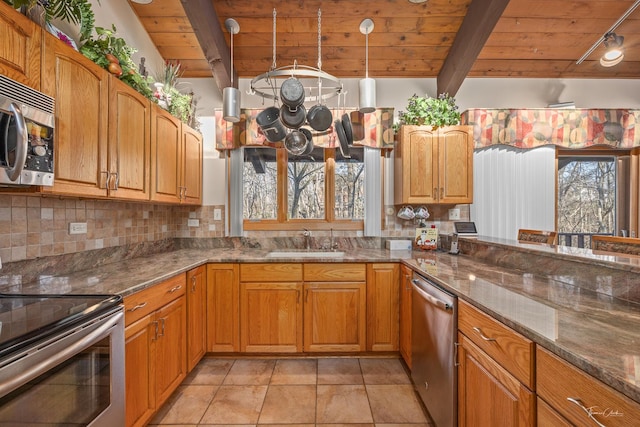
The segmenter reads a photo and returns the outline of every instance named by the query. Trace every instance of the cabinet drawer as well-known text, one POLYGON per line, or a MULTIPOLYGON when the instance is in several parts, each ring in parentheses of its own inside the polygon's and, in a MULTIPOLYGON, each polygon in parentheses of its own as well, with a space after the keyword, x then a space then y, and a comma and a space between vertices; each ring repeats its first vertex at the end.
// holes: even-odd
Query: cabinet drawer
POLYGON ((535 360, 534 343, 491 317, 481 312, 464 301, 459 301, 458 329, 527 387, 531 390, 535 390, 535 373, 534 366, 535 360))
POLYGON ((256 264, 240 264, 240 282, 289 282, 302 281, 302 264, 298 263, 260 263, 256 264))
POLYGON ((547 351, 538 346, 536 355, 537 389, 538 395, 563 416, 572 423, 578 425, 597 425, 589 416, 589 414, 600 423, 609 427, 634 425, 640 418, 640 405, 632 400, 547 351))
POLYGON ((129 325, 161 307, 171 301, 185 294, 186 284, 186 274, 180 274, 165 281, 136 293, 128 296, 124 298, 125 314, 125 325, 129 325))
POLYGON ((308 263, 304 265, 304 281, 320 281, 341 282, 366 281, 366 264, 360 263, 308 263))
POLYGON ((572 425, 543 400, 538 397, 536 402, 537 406, 537 427, 571 427, 572 425))

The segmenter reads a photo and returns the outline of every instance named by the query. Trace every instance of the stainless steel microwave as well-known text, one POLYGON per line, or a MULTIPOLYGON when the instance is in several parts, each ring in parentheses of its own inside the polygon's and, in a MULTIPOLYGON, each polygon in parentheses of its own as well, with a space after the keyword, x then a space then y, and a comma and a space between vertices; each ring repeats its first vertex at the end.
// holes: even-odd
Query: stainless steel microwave
POLYGON ((54 182, 54 140, 55 106, 54 99, 31 88, 0 74, 0 186, 27 186, 31 185, 46 186, 52 186, 54 182))

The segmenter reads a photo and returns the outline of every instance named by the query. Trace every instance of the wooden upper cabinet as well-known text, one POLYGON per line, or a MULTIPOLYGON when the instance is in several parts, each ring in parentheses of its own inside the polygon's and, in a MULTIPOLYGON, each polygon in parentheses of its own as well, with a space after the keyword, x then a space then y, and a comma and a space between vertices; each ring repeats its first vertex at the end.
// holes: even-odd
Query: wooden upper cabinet
POLYGON ((183 171, 181 175, 182 181, 182 203, 201 205, 202 201, 202 171, 203 149, 203 142, 202 135, 185 124, 182 124, 182 147, 183 159, 182 163, 183 171))
POLYGON ((41 89, 41 50, 43 31, 41 27, 4 2, 0 2, 0 73, 10 78, 37 90, 41 89))
POLYGON ((42 192, 65 195, 107 197, 107 128, 109 92, 108 72, 50 34, 44 34, 44 60, 42 74, 42 91, 55 99, 55 149, 54 167, 55 179, 53 187, 42 187, 42 192))
POLYGON ((109 108, 108 153, 109 173, 108 192, 109 196, 121 199, 150 200, 150 128, 151 104, 148 99, 117 78, 111 75, 109 87, 109 108))
POLYGON ((181 133, 181 122, 169 113, 157 106, 153 106, 151 118, 151 200, 163 202, 178 203, 180 199, 181 174, 182 170, 180 163, 182 138, 181 133))
POLYGON ((401 126, 399 148, 395 151, 394 178, 394 204, 448 204, 471 203, 473 198, 473 172, 472 168, 473 152, 473 141, 472 126, 452 126, 435 129, 429 126, 401 126))

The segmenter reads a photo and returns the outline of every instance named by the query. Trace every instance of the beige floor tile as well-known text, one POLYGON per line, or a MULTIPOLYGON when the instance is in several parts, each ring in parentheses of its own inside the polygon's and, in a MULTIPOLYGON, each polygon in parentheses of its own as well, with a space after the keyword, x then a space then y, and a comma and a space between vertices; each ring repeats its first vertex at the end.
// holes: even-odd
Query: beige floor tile
POLYGON ((316 423, 372 423, 373 419, 364 385, 317 385, 317 408, 316 423))
POLYGON ((277 423, 290 424, 294 423, 297 424, 314 423, 316 414, 316 385, 270 385, 266 395, 263 407, 257 424, 273 424, 277 423))
POLYGON ((367 385, 366 389, 375 423, 427 423, 428 421, 420 403, 417 398, 412 385, 367 385))
POLYGON ((434 427, 433 424, 425 423, 411 423, 391 424, 384 424, 378 423, 374 425, 376 426, 374 427, 434 427))
POLYGON ((197 424, 202 417, 214 396, 218 388, 217 386, 189 385, 187 386, 180 386, 158 412, 151 422, 153 424, 174 424, 178 423, 191 424, 197 424))
POLYGON ((348 424, 316 424, 316 427, 375 427, 375 424, 371 423, 370 425, 369 423, 363 424, 350 423, 348 424))
POLYGON ((270 383, 271 385, 278 384, 316 384, 317 380, 317 363, 316 359, 279 359, 276 363, 270 383))
POLYGON ((360 364, 364 379, 365 384, 411 384, 411 381, 408 375, 404 369, 399 359, 391 358, 386 358, 384 359, 360 359, 360 364))
POLYGON ((241 359, 235 361, 223 382, 224 385, 265 385, 269 384, 271 376, 273 372, 275 361, 271 359, 263 360, 247 360, 241 359))
POLYGON ((227 386, 223 385, 219 389, 201 421, 202 424, 257 424, 268 386, 264 385, 227 386))
POLYGON ((363 384, 363 379, 358 359, 354 358, 322 358, 317 360, 318 366, 318 384, 363 384))
POLYGON ((234 359, 226 359, 204 358, 199 363, 187 377, 182 384, 221 385, 225 377, 234 363, 234 359))

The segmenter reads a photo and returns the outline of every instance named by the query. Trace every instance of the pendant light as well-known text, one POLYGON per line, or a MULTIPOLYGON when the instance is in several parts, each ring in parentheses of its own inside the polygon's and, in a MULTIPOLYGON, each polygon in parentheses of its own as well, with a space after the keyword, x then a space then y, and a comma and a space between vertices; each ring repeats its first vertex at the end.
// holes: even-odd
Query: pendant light
POLYGON ((371 113, 375 111, 376 105, 376 81, 368 76, 368 35, 373 31, 374 25, 373 21, 367 17, 361 23, 359 28, 361 33, 365 35, 366 44, 365 45, 365 67, 366 71, 365 78, 359 81, 359 103, 360 107, 359 111, 363 113, 371 113))
POLYGON ((233 86, 234 77, 233 64, 234 63, 233 58, 233 39, 234 35, 239 33, 239 24, 234 18, 229 18, 225 21, 225 25, 230 34, 231 66, 230 71, 231 86, 223 88, 223 116, 224 120, 235 123, 240 121, 240 111, 241 95, 239 90, 233 86))

